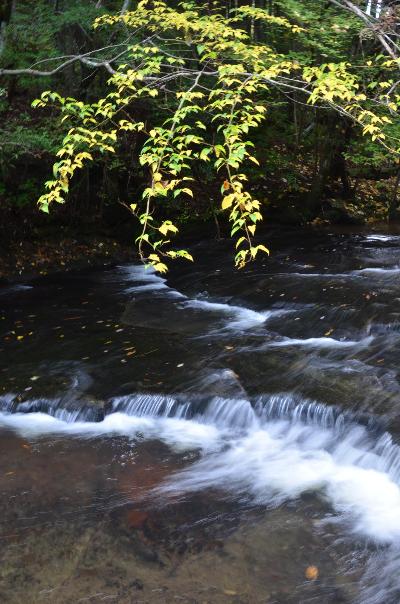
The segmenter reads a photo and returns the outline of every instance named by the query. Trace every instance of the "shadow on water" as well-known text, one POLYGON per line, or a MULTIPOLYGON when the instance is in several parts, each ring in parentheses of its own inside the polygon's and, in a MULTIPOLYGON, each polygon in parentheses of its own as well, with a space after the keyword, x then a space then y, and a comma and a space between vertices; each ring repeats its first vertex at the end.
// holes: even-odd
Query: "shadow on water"
POLYGON ((167 281, 137 265, 37 279, 25 285, 0 289, 0 456, 1 530, 0 601, 5 603, 148 602, 189 602, 397 604, 400 599, 400 461, 398 411, 400 399, 400 236, 381 233, 314 233, 271 234, 272 258, 235 273, 231 266, 231 251, 225 242, 194 246, 197 265, 173 268, 167 281))

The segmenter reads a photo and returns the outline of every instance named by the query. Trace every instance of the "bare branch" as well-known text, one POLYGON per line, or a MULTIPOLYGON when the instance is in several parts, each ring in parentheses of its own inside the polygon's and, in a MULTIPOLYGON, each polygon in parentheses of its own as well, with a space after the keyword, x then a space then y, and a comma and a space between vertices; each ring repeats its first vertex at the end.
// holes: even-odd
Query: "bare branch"
POLYGON ((104 67, 109 73, 114 74, 115 70, 111 66, 109 61, 97 61, 89 60, 83 56, 77 55, 51 70, 47 71, 43 71, 30 68, 10 69, 0 69, 0 76, 10 76, 27 75, 45 77, 50 77, 60 72, 68 66, 74 63, 79 62, 95 68, 104 67))
MULTIPOLYGON (((389 35, 380 26, 379 20, 378 20, 361 10, 360 7, 355 4, 350 0, 328 0, 333 4, 352 13, 365 23, 366 27, 371 30, 379 41, 384 50, 387 52, 392 59, 397 59, 399 56, 399 47, 389 35)), ((395 31, 391 32, 396 35, 395 31)))
POLYGON ((122 15, 126 13, 130 8, 131 0, 124 0, 120 13, 122 15))

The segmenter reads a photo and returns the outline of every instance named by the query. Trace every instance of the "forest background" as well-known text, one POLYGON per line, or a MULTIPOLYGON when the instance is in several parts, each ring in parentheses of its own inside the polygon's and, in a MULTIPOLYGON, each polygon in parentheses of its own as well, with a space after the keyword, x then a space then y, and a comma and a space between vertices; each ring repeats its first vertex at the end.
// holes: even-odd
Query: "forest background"
POLYGON ((218 236, 232 235, 236 265, 241 266, 267 248, 255 238, 258 222, 300 225, 355 224, 395 221, 399 218, 399 68, 398 40, 400 13, 397 2, 333 0, 236 0, 196 2, 107 0, 0 0, 0 249, 5 275, 14 263, 17 273, 32 268, 45 272, 50 257, 60 265, 77 256, 124 254, 125 244, 135 245, 144 259, 163 272, 176 256, 192 257, 173 239, 185 232, 194 240, 210 225, 218 236))

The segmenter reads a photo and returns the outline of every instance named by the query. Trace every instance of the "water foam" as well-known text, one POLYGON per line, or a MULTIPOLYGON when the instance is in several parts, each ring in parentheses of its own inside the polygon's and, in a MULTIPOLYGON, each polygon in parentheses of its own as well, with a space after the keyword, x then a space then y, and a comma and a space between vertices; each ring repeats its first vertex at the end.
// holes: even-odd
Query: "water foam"
POLYGON ((396 266, 390 268, 372 267, 366 268, 355 271, 353 271, 353 274, 358 275, 370 275, 368 274, 379 276, 389 276, 394 275, 400 273, 400 267, 396 266))
POLYGON ((330 337, 308 338, 304 339, 294 338, 286 338, 282 340, 269 342, 266 346, 270 347, 287 347, 296 346, 318 348, 352 348, 357 347, 361 348, 366 347, 374 340, 373 336, 368 336, 358 341, 348 340, 338 340, 330 337))
POLYGON ((204 453, 216 449, 220 446, 221 431, 216 427, 209 424, 172 418, 157 418, 145 416, 141 417, 131 416, 121 412, 115 412, 108 415, 100 422, 81 421, 69 422, 41 412, 7 414, 0 411, 0 427, 15 431, 25 438, 33 439, 47 435, 54 435, 85 438, 93 438, 115 436, 125 436, 135 440, 150 439, 157 439, 164 442, 177 452, 189 451, 199 449, 204 453))
MULTIPOLYGON (((226 440, 218 451, 204 457, 184 471, 177 474, 161 491, 173 494, 210 488, 222 489, 237 497, 251 498, 261 504, 276 506, 288 500, 296 499, 305 492, 314 492, 328 501, 340 516, 350 523, 353 531, 381 543, 396 543, 400 538, 400 451, 386 432, 376 439, 368 426, 357 424, 338 411, 320 404, 304 401, 297 403, 290 397, 269 397, 263 405, 262 398, 254 409, 257 416, 248 421, 246 431, 239 437, 226 440)), ((241 415, 244 411, 239 405, 241 415)))
POLYGON ((398 240, 400 239, 400 235, 392 235, 376 234, 372 234, 365 237, 366 240, 369 241, 385 242, 389 241, 398 240))
POLYGON ((197 491, 212 487, 224 490, 246 498, 250 497, 260 504, 276 506, 287 500, 295 499, 304 493, 312 491, 327 499, 334 509, 352 523, 354 532, 360 533, 381 542, 392 542, 400 538, 400 486, 380 467, 384 464, 373 448, 369 446, 365 428, 355 427, 338 441, 331 430, 290 423, 286 421, 278 421, 250 431, 242 438, 232 441, 227 449, 205 457, 186 470, 175 476, 163 490, 172 493, 186 491, 197 491))
POLYGON ((23 284, 18 284, 10 286, 0 287, 0 296, 5 296, 10 294, 19 293, 24 291, 28 291, 34 288, 31 286, 23 284))
POLYGON ((243 307, 223 303, 211 302, 204 300, 197 299, 193 300, 189 300, 183 304, 185 307, 212 312, 216 312, 233 317, 227 323, 224 329, 242 331, 255 326, 264 324, 269 318, 278 314, 281 314, 286 311, 271 311, 259 312, 243 307))

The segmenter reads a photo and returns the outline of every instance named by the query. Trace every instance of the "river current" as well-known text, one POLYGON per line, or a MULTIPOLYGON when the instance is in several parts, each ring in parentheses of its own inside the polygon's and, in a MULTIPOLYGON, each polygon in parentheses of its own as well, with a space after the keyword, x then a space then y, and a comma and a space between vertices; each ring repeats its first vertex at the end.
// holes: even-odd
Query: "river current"
POLYGON ((1 528, 0 601, 4 603, 147 602, 309 604, 398 604, 400 597, 400 235, 380 232, 345 233, 277 230, 266 235, 272 254, 241 271, 233 270, 230 242, 202 242, 190 249, 197 262, 173 267, 165 279, 137 264, 40 278, 22 284, 0 288, 0 522, 1 528))

